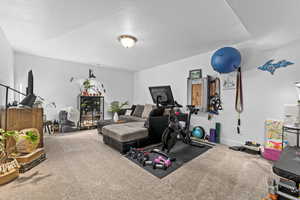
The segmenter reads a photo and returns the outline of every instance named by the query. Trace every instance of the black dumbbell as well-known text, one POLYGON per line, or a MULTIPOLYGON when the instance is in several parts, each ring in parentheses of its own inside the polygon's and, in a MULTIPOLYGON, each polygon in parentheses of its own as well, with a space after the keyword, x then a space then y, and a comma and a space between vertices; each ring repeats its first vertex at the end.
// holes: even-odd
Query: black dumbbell
POLYGON ((153 165, 153 161, 149 160, 145 161, 141 164, 144 166, 149 166, 153 165))
POLYGON ((165 165, 156 163, 156 164, 153 165, 153 169, 161 169, 166 170, 167 168, 165 165))

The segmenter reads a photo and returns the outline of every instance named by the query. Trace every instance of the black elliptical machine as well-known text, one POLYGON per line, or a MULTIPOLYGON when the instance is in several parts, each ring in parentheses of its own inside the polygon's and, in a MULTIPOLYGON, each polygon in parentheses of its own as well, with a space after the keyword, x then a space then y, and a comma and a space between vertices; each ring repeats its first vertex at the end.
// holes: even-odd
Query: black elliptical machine
POLYGON ((168 124, 168 126, 165 130, 162 136, 162 145, 163 143, 162 151, 167 150, 168 154, 173 147, 174 147, 178 140, 182 140, 184 143, 202 148, 206 146, 201 144, 196 142, 191 139, 191 133, 189 129, 190 125, 190 121, 192 114, 197 114, 199 110, 195 106, 189 105, 187 107, 189 112, 184 128, 181 124, 179 118, 179 113, 175 111, 175 108, 182 108, 183 106, 174 101, 172 91, 170 86, 158 86, 156 87, 149 87, 150 92, 154 103, 156 104, 157 108, 164 109, 170 109, 168 124))

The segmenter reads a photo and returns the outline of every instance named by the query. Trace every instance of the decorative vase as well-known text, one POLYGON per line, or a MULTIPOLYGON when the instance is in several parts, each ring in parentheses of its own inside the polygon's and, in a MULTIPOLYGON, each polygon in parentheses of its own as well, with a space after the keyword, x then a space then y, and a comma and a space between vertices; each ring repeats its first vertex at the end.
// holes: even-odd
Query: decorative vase
POLYGON ((117 112, 115 112, 113 118, 114 123, 115 122, 119 121, 119 117, 117 112))

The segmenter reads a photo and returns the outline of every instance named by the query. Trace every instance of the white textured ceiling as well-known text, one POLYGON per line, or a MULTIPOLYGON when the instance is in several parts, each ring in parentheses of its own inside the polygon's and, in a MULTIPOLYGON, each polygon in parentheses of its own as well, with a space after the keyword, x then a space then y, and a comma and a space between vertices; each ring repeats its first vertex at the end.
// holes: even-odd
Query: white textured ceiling
POLYGON ((300 1, 298 0, 227 0, 230 6, 239 18, 241 22, 247 30, 251 35, 251 40, 254 41, 258 48, 274 48, 291 42, 300 39, 300 1))
POLYGON ((265 43, 269 44, 272 38, 281 38, 280 44, 298 38, 300 31, 298 10, 300 1, 296 0, 253 0, 249 1, 233 0, 190 0, 186 1, 178 0, 52 0, 0 0, 0 25, 15 50, 48 57, 86 63, 97 64, 102 66, 122 68, 130 70, 140 70, 205 52, 226 45, 235 44, 254 39, 261 45, 265 43), (138 38, 138 43, 134 48, 128 49, 123 48, 117 40, 117 37, 122 34, 132 34, 138 38))

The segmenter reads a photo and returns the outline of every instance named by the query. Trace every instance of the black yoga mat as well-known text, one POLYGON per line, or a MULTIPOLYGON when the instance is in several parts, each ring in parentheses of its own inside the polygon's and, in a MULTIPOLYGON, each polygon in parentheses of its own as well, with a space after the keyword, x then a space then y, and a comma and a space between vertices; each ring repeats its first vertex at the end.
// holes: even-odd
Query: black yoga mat
MULTIPOLYGON (((184 142, 177 142, 175 146, 173 148, 168 155, 173 158, 176 158, 176 161, 172 162, 172 164, 167 170, 159 169, 155 169, 154 170, 152 166, 145 166, 145 167, 136 160, 126 155, 124 156, 126 157, 130 160, 138 165, 155 176, 159 178, 162 178, 168 175, 176 170, 182 166, 186 163, 197 157, 211 148, 212 147, 206 146, 205 146, 201 148, 183 143, 184 142)), ((152 152, 150 155, 150 160, 152 160, 158 156, 160 155, 152 152)), ((158 146, 150 148, 144 148, 148 151, 151 151, 151 149, 161 149, 161 146, 158 146)))

